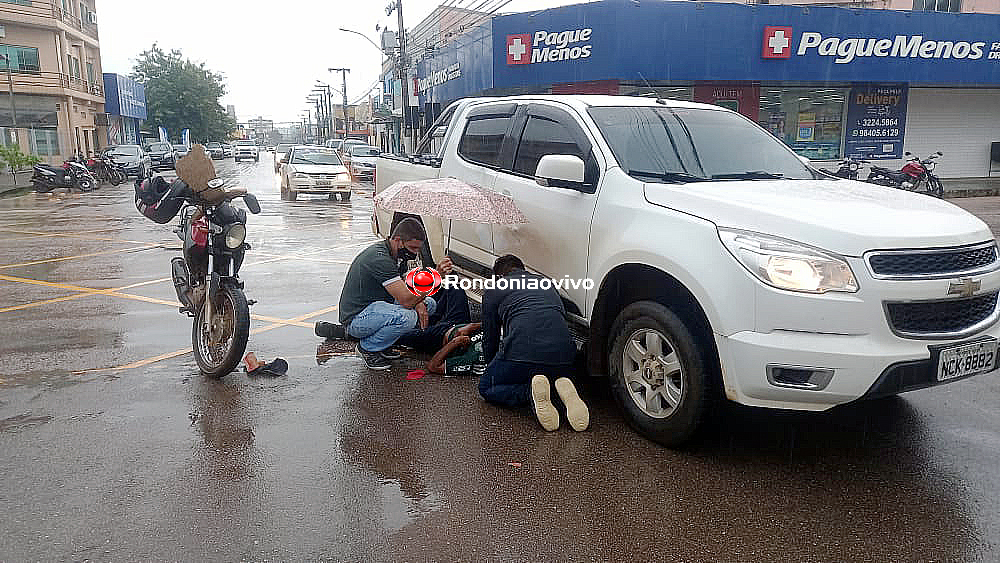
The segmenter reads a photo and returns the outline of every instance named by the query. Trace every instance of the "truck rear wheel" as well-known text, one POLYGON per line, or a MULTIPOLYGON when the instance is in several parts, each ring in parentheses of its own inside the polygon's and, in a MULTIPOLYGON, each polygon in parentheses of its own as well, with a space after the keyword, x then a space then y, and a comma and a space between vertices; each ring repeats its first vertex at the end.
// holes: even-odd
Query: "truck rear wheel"
POLYGON ((699 351, 699 344, 683 320, 662 304, 651 301, 639 301, 626 307, 614 322, 611 335, 614 339, 609 358, 610 371, 609 376, 611 389, 629 424, 644 437, 668 447, 676 447, 682 445, 693 437, 701 424, 705 413, 710 381, 699 351))

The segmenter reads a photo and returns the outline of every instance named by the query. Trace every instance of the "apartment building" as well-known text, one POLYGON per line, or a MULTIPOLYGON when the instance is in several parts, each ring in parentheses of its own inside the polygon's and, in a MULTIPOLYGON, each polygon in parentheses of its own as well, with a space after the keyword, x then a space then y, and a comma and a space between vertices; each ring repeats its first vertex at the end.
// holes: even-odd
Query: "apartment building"
POLYGON ((17 142, 24 151, 38 156, 48 163, 60 163, 75 152, 92 153, 106 144, 106 115, 95 0, 0 0, 0 129, 0 134, 6 144, 17 142))

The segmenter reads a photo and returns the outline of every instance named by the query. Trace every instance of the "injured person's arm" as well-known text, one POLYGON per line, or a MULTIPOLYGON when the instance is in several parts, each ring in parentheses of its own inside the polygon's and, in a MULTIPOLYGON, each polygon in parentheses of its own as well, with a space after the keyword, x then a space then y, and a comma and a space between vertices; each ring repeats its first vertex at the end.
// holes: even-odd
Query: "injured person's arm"
POLYGON ((447 358, 457 351, 462 351, 471 344, 471 340, 469 336, 463 335, 459 335, 454 337, 431 358, 426 367, 427 371, 433 373, 442 374, 446 374, 446 362, 447 358))

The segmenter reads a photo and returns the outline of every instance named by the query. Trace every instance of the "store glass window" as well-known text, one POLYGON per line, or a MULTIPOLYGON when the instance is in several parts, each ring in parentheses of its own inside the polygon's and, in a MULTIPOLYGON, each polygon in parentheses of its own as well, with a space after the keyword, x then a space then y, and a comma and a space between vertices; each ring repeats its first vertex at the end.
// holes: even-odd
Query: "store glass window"
POLYGON ((59 147, 58 131, 55 129, 33 129, 31 141, 33 154, 40 156, 55 156, 60 154, 59 147))
POLYGON ((836 88, 770 88, 762 87, 760 97, 759 124, 785 143, 798 154, 814 160, 836 160, 842 157, 842 144, 845 128, 845 107, 847 90, 836 88))

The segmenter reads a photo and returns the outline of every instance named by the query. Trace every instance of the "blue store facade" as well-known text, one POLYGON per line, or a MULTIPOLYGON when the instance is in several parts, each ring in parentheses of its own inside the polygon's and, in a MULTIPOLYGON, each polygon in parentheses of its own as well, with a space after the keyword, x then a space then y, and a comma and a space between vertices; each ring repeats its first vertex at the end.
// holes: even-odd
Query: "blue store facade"
POLYGON ((140 133, 141 124, 147 117, 146 103, 144 86, 125 76, 112 73, 104 73, 105 95, 105 111, 109 114, 108 135, 108 145, 125 144, 141 144, 140 133))
MULTIPOLYGON (((923 156, 939 149, 946 154, 937 170, 944 177, 986 177, 991 172, 991 143, 1000 143, 1000 16, 995 15, 687 2, 607 0, 535 12, 498 16, 418 64, 415 85, 425 125, 450 102, 465 96, 541 93, 589 93, 640 95, 654 92, 663 97, 723 105, 744 114, 772 132, 799 153, 821 162, 837 160, 846 154, 884 161, 885 166, 900 165, 904 150, 923 156)), ((1000 163, 992 163, 995 175, 1000 174, 1000 163)))

